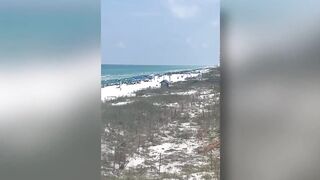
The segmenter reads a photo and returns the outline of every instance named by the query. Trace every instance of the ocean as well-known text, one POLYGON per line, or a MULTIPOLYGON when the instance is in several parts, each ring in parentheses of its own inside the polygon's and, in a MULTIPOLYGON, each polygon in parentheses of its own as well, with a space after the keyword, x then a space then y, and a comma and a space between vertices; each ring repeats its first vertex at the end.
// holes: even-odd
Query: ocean
POLYGON ((205 67, 204 66, 170 65, 118 65, 102 64, 101 67, 101 83, 102 87, 114 85, 117 85, 121 83, 124 84, 132 84, 141 81, 145 80, 152 79, 154 75, 162 75, 168 73, 172 73, 184 71, 193 70, 201 68, 205 67))

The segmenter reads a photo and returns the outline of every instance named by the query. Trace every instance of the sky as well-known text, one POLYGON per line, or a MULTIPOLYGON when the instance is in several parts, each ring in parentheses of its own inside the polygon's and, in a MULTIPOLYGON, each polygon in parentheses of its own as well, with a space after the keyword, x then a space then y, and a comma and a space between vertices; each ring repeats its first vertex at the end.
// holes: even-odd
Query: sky
POLYGON ((220 4, 219 0, 141 0, 137 1, 129 0, 102 0, 101 5, 101 37, 102 59, 102 64, 131 64, 154 65, 214 65, 218 64, 220 47, 220 4))
MULTIPOLYGON (((0 8, 0 60, 6 60, 6 64, 13 63, 24 63, 28 64, 36 59, 45 62, 58 62, 62 59, 56 57, 66 57, 67 54, 77 55, 91 49, 98 52, 100 47, 100 0, 58 0, 52 1, 30 0, 25 1, 13 0, 2 0, 0 8)), ((70 60, 65 58, 66 61, 70 60)))

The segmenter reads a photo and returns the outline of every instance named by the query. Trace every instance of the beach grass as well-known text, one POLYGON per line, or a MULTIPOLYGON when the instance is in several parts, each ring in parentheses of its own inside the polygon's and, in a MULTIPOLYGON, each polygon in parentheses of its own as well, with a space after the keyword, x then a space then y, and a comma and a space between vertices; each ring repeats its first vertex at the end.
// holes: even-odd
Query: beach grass
MULTIPOLYGON (((159 179, 170 178, 181 179, 202 173, 203 178, 213 178, 214 174, 218 173, 220 167, 213 167, 212 155, 197 153, 195 147, 200 148, 204 146, 220 135, 220 72, 219 68, 211 68, 208 72, 199 77, 190 78, 185 81, 171 83, 169 88, 151 88, 138 91, 134 97, 122 97, 102 103, 102 120, 103 124, 102 135, 102 143, 106 147, 102 154, 102 177, 109 179, 159 179), (163 152, 155 147, 160 147, 164 144, 175 145, 163 152), (185 142, 195 146, 186 149, 180 148, 185 142), (193 159, 199 162, 197 165, 191 165, 187 162, 193 159), (131 162, 140 162, 136 159, 141 159, 144 161, 128 167, 131 162), (170 165, 176 163, 177 170, 172 170, 170 165), (162 152, 163 158, 160 162, 159 157, 162 152), (199 138, 199 132, 203 132, 199 138), (156 171, 160 168, 160 172, 156 171)), ((216 162, 214 166, 218 166, 216 162)))

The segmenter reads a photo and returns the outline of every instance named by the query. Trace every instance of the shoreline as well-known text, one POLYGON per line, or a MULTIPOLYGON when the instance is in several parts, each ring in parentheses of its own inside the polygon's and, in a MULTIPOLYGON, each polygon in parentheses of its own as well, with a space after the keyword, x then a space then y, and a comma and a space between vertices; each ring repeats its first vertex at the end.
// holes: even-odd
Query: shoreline
POLYGON ((202 67, 197 67, 185 69, 176 69, 168 71, 162 72, 143 73, 139 75, 134 75, 129 77, 125 77, 120 79, 114 78, 116 79, 104 79, 102 75, 101 85, 101 89, 102 88, 109 86, 124 84, 135 84, 141 81, 145 81, 150 80, 155 76, 159 76, 177 74, 182 74, 182 73, 194 71, 209 68, 215 68, 215 66, 204 66, 202 67))
MULTIPOLYGON (((101 144, 102 176, 106 179, 124 179, 128 177, 139 179, 171 179, 170 177, 185 179, 191 178, 198 179, 214 179, 219 176, 220 168, 220 148, 214 144, 217 148, 212 148, 212 144, 220 141, 220 85, 220 69, 210 68, 203 68, 197 70, 181 72, 171 76, 172 82, 177 82, 170 84, 170 88, 159 88, 147 89, 133 93, 131 97, 123 97, 102 103, 102 120, 104 124, 101 139, 101 144), (115 154, 122 154, 125 159, 119 161, 114 159, 115 154), (159 163, 159 156, 166 160, 159 163), (216 167, 212 169, 213 162, 216 167), (142 168, 145 173, 141 175, 142 168), (183 79, 179 75, 185 75, 183 79), (189 79, 185 76, 194 77, 189 79), (181 78, 172 79, 177 76, 181 78), (161 169, 161 174, 159 175, 159 169, 161 169), (123 148, 115 148, 120 146, 123 148)), ((168 78, 168 74, 158 77, 158 80, 168 78)))
POLYGON ((185 81, 189 78, 193 78, 201 76, 200 75, 209 71, 209 69, 214 68, 215 67, 202 67, 204 68, 199 68, 191 70, 186 70, 175 72, 168 72, 163 74, 159 74, 153 75, 151 79, 143 80, 142 80, 137 83, 129 84, 113 85, 109 86, 101 87, 101 100, 104 102, 117 99, 117 98, 122 97, 130 97, 135 96, 137 91, 146 89, 151 88, 159 88, 161 87, 160 82, 164 80, 166 80, 171 83, 179 82, 181 81, 185 81))

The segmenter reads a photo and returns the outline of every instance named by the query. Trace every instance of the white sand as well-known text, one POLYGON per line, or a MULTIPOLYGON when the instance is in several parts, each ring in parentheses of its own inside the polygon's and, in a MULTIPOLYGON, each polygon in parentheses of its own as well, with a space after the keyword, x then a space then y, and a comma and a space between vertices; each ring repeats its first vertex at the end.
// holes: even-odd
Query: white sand
POLYGON ((135 92, 145 89, 150 88, 158 88, 160 87, 160 83, 162 80, 166 80, 172 83, 180 81, 185 81, 187 78, 196 77, 209 70, 207 69, 204 69, 200 70, 193 71, 186 73, 174 74, 168 75, 156 76, 152 79, 149 81, 142 81, 138 83, 134 84, 122 84, 121 86, 117 85, 109 86, 102 88, 101 89, 101 97, 102 101, 106 101, 118 98, 119 97, 131 96, 135 96, 135 92))
POLYGON ((123 102, 119 102, 110 104, 113 106, 120 106, 132 103, 135 101, 125 101, 123 102))

